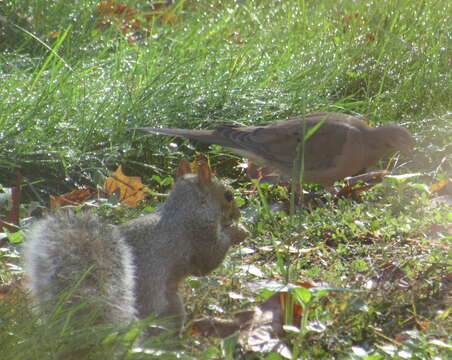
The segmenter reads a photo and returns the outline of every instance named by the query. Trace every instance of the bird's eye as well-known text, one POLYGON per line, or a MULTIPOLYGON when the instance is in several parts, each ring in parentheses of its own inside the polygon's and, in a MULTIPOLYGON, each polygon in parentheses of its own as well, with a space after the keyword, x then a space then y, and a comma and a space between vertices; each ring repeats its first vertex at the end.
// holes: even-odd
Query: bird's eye
POLYGON ((225 198, 228 202, 232 202, 233 200, 233 195, 231 191, 227 190, 224 194, 225 198))

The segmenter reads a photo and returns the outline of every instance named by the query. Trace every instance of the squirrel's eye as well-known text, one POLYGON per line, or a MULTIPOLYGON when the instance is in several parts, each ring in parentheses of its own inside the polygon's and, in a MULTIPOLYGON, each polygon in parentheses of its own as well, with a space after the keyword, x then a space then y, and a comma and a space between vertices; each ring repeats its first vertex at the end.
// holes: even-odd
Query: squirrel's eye
POLYGON ((233 201, 233 195, 231 191, 227 190, 228 191, 225 191, 224 195, 226 200, 229 202, 233 201))

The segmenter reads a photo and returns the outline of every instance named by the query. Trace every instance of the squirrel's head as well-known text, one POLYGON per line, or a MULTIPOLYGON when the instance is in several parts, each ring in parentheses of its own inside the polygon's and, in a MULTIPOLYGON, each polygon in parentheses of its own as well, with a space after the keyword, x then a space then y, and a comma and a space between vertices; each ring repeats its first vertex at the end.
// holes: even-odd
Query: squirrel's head
MULTIPOLYGON (((238 220, 240 216, 240 211, 236 204, 231 190, 214 178, 211 170, 207 162, 202 161, 197 168, 196 175, 195 174, 200 191, 204 193, 207 199, 218 206, 222 216, 221 225, 224 227, 231 225, 233 222, 238 220)), ((186 175, 187 174, 192 174, 190 163, 184 159, 179 165, 177 176, 178 178, 186 175)))

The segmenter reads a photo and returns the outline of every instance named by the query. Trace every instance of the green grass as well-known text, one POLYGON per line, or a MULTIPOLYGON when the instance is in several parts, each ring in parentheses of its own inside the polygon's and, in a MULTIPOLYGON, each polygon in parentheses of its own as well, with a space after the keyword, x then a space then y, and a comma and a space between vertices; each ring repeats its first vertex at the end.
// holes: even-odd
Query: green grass
MULTIPOLYGON (((19 28, 9 25, 2 30, 5 40, 14 39, 13 43, 2 42, 0 68, 2 86, 0 95, 1 119, 0 168, 0 184, 10 184, 14 173, 10 168, 19 168, 30 181, 45 179, 41 186, 50 192, 57 192, 63 187, 71 187, 73 182, 98 183, 99 177, 120 162, 142 172, 148 167, 154 172, 172 165, 180 154, 163 146, 169 139, 158 139, 128 132, 129 127, 162 125, 196 128, 212 127, 214 123, 252 124, 295 116, 309 111, 330 110, 364 114, 373 123, 400 122, 414 129, 425 117, 444 114, 450 107, 446 17, 448 1, 406 1, 348 2, 338 5, 336 1, 279 1, 272 6, 260 1, 229 2, 189 1, 175 10, 180 20, 175 25, 154 24, 151 36, 133 47, 116 29, 96 30, 96 1, 27 1, 31 5, 25 8, 22 1, 9 1, 1 5, 5 17, 21 24, 19 28), (59 31, 59 39, 46 37, 59 31), (366 34, 372 34, 374 40, 365 40, 366 34)), ((129 1, 126 5, 143 7, 145 2, 129 1)))
MULTIPOLYGON (((451 307, 444 298, 448 271, 446 256, 450 207, 429 208, 433 194, 421 189, 439 179, 451 176, 451 130, 450 63, 448 15, 452 7, 447 0, 303 1, 178 1, 173 7, 177 20, 173 25, 155 17, 150 34, 132 45, 117 28, 96 29, 98 0, 27 0, 0 1, 0 185, 13 186, 18 169, 24 178, 25 204, 34 199, 46 206, 49 194, 60 194, 85 184, 99 185, 118 164, 124 164, 127 174, 141 176, 149 184, 153 175, 170 176, 182 156, 193 156, 196 149, 208 149, 180 140, 174 148, 169 138, 142 135, 127 130, 139 126, 166 126, 210 129, 215 123, 252 124, 267 122, 315 111, 336 111, 363 115, 373 124, 397 122, 411 130, 416 140, 414 158, 400 168, 400 172, 421 172, 423 176, 402 182, 388 181, 364 196, 361 202, 327 200, 322 207, 290 217, 272 212, 270 218, 255 194, 245 195, 243 180, 228 157, 215 150, 209 155, 221 175, 239 179, 236 192, 256 218, 249 223, 253 234, 244 245, 255 252, 246 256, 235 250, 215 274, 199 281, 197 287, 186 285, 188 313, 218 315, 212 303, 223 309, 226 317, 236 310, 250 308, 257 295, 246 286, 252 276, 237 270, 241 264, 256 264, 267 277, 293 282, 304 278, 342 288, 365 289, 365 293, 338 292, 315 300, 316 306, 307 319, 327 325, 322 332, 310 331, 289 341, 307 358, 360 358, 351 346, 365 348, 370 359, 389 358, 390 345, 411 353, 416 360, 445 356, 447 349, 431 340, 447 341, 451 326, 446 317, 451 307), (304 257, 286 251, 287 244, 299 248, 318 248, 304 257), (231 300, 227 295, 230 290, 247 295, 244 300, 231 300), (377 279, 391 271, 401 276, 390 282, 377 279), (275 248, 271 253, 259 249, 266 244, 275 248)), ((22 304, 0 304, 4 328, 0 349, 8 349, 6 358, 33 358, 58 348, 59 341, 22 304), (20 343, 24 353, 12 350, 20 343), (41 347, 46 341, 55 347, 41 347)), ((206 359, 209 352, 222 358, 220 339, 201 340, 186 336, 183 341, 186 356, 206 359)), ((16 276, 6 264, 13 262, 10 251, 2 257, 1 282, 16 276)), ((141 15, 147 12, 148 1, 122 1, 141 15)), ((280 198, 284 190, 262 188, 268 199, 280 198)), ((132 358, 147 358, 142 353, 132 358)))

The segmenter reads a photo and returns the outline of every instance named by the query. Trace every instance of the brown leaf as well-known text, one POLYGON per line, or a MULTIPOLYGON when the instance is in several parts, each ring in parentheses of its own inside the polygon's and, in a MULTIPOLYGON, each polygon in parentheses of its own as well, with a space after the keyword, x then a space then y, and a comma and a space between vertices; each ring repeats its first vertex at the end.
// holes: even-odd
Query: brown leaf
POLYGON ((420 330, 423 331, 428 330, 426 329, 430 326, 431 322, 427 320, 417 320, 416 318, 416 322, 420 330))
MULTIPOLYGON (((303 309, 299 304, 294 301, 293 295, 288 292, 280 292, 280 303, 282 312, 288 311, 293 314, 293 318, 290 320, 292 324, 299 324, 301 321, 301 317, 303 313, 303 309), (293 309, 287 309, 290 304, 293 309)), ((295 285, 308 289, 316 287, 315 285, 309 282, 295 282, 295 285)))
POLYGON ((234 319, 230 320, 221 319, 215 318, 204 318, 193 321, 191 328, 191 334, 195 336, 214 337, 225 338, 247 326, 249 322, 252 318, 254 314, 254 310, 246 310, 234 314, 234 319))
POLYGON ((136 40, 150 35, 150 29, 155 18, 158 17, 163 24, 173 24, 177 22, 179 18, 171 7, 165 7, 163 6, 153 11, 144 13, 116 2, 110 1, 104 1, 99 4, 97 8, 97 13, 99 18, 96 22, 96 28, 101 30, 114 25, 121 33, 125 35, 125 39, 131 44, 136 44, 136 40))
POLYGON ((180 19, 173 10, 174 9, 166 7, 162 7, 157 9, 156 9, 144 15, 144 17, 148 20, 146 21, 151 21, 154 17, 159 16, 163 24, 168 24, 173 25, 180 20, 180 19))
POLYGON ((60 36, 60 32, 59 31, 56 31, 52 32, 46 35, 46 38, 58 38, 60 36))
POLYGON ((79 205, 83 203, 97 193, 96 188, 88 187, 84 189, 77 189, 65 194, 56 197, 50 196, 50 208, 54 209, 55 208, 60 206, 75 205, 79 205))
POLYGON ((409 336, 405 333, 401 332, 403 333, 398 333, 394 336, 394 340, 400 343, 401 343, 409 339, 409 336))
POLYGON ((375 35, 372 33, 367 33, 364 38, 365 41, 371 41, 375 39, 375 35))
POLYGON ((97 11, 99 15, 104 15, 112 17, 113 16, 123 15, 125 14, 130 16, 135 14, 135 10, 131 8, 129 8, 122 4, 111 1, 103 1, 105 2, 101 2, 98 6, 97 11))
POLYGON ((138 202, 144 199, 149 191, 147 187, 143 184, 140 177, 129 177, 123 174, 121 164, 117 169, 106 181, 104 185, 104 188, 108 195, 117 195, 119 200, 125 203, 129 207, 133 207, 137 206, 138 202))
MULTIPOLYGON (((290 349, 283 340, 284 313, 289 305, 294 306, 290 313, 294 314, 292 323, 296 324, 300 322, 303 311, 301 306, 296 303, 290 293, 286 291, 278 291, 271 296, 259 305, 250 310, 238 312, 234 314, 234 319, 228 320, 213 318, 205 318, 196 320, 192 323, 191 334, 197 336, 211 336, 224 338, 232 334, 237 331, 240 331, 239 342, 245 351, 261 354, 275 352, 288 359, 292 358, 290 349)), ((297 282, 295 285, 307 288, 312 288, 316 286, 309 282, 297 282)), ((282 284, 268 280, 268 288, 282 288, 282 284)), ((262 280, 258 283, 262 284, 262 280)))
POLYGON ((25 278, 16 279, 8 284, 4 284, 0 286, 0 304, 13 303, 18 303, 24 298, 25 292, 25 278))
POLYGON ((103 29, 109 26, 114 25, 125 35, 128 42, 134 44, 136 40, 135 35, 136 31, 141 30, 141 21, 137 18, 138 16, 136 10, 125 6, 125 5, 110 1, 100 2, 97 8, 97 13, 102 17, 96 21, 96 29, 103 29))
POLYGON ((375 184, 379 183, 387 176, 391 174, 388 172, 371 172, 348 178, 347 177, 345 186, 337 192, 337 196, 342 196, 348 198, 356 199, 359 198, 360 194, 367 191, 372 188, 375 184))
POLYGON ((178 20, 178 18, 173 11, 169 10, 170 11, 165 11, 162 16, 162 22, 163 24, 167 24, 174 25, 178 20))
POLYGON ((281 309, 282 312, 289 311, 293 315, 291 320, 290 321, 291 324, 299 324, 301 320, 301 317, 303 313, 303 310, 301 306, 294 301, 293 295, 287 292, 279 292, 279 297, 281 309), (292 306, 292 309, 288 309, 289 306, 292 306))
POLYGON ((295 285, 309 289, 311 288, 315 288, 317 286, 311 283, 312 282, 302 281, 297 281, 299 282, 295 282, 295 285))
POLYGON ((243 330, 238 341, 246 351, 256 352, 261 354, 275 352, 287 358, 291 358, 291 352, 287 345, 279 338, 283 333, 283 318, 280 303, 280 293, 276 293, 255 308, 253 316, 249 323, 248 329, 243 330))
POLYGON ((440 195, 452 195, 452 182, 449 180, 442 180, 430 186, 430 190, 433 192, 437 193, 440 195))
POLYGON ((342 21, 344 24, 348 24, 354 19, 358 19, 360 16, 359 12, 355 12, 357 13, 345 14, 342 20, 342 21))
POLYGON ((240 32, 235 31, 230 33, 226 37, 234 43, 237 44, 242 44, 246 42, 246 41, 243 37, 240 32))

